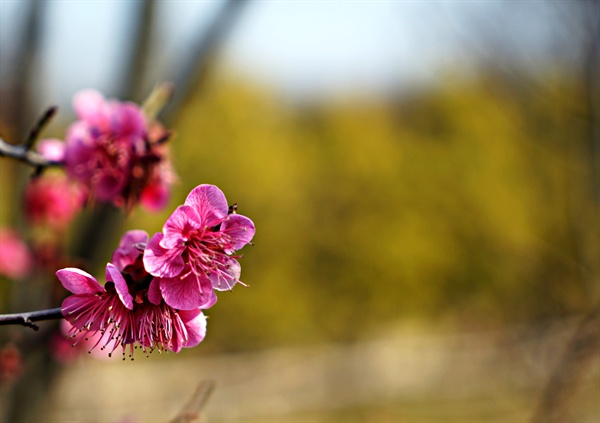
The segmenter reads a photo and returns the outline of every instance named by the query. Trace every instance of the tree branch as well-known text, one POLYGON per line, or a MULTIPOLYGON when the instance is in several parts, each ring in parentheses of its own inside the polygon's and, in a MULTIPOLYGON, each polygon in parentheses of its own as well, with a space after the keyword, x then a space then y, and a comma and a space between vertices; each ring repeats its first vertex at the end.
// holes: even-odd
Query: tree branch
POLYGON ((37 168, 41 167, 58 166, 63 164, 60 162, 49 161, 36 151, 29 150, 23 145, 14 145, 7 142, 0 138, 0 156, 12 158, 30 165, 37 168))
POLYGON ((53 309, 41 310, 37 311, 20 313, 0 315, 0 325, 21 325, 32 328, 37 331, 39 328, 34 322, 47 320, 60 319, 64 317, 60 308, 55 308, 53 309))
POLYGON ((28 164, 35 167, 39 173, 43 168, 51 166, 61 166, 63 163, 48 160, 39 153, 32 149, 41 132, 58 110, 57 106, 51 106, 38 119, 30 130, 26 139, 20 145, 11 144, 0 138, 0 157, 8 157, 28 164))
POLYGON ((600 304, 593 311, 584 317, 570 340, 565 347, 562 357, 550 377, 541 394, 540 399, 531 421, 532 423, 543 422, 551 422, 558 423, 567 421, 570 403, 577 391, 579 385, 583 379, 587 368, 600 353, 600 339, 598 335, 598 327, 600 327, 600 304))
POLYGON ((162 114, 164 122, 172 121, 175 116, 189 97, 198 87, 206 73, 212 58, 213 58, 244 8, 251 0, 226 0, 209 26, 199 34, 196 42, 190 47, 184 63, 177 64, 176 71, 172 72, 173 77, 171 81, 176 88, 177 92, 172 102, 168 104, 162 114))
POLYGON ((54 116, 58 110, 58 106, 51 106, 46 110, 31 129, 27 137, 23 143, 23 147, 28 150, 32 149, 39 136, 39 135, 44 128, 54 116))
POLYGON ((215 387, 215 382, 211 380, 206 380, 200 383, 184 407, 175 418, 170 421, 170 423, 193 423, 201 420, 203 410, 207 402, 215 387))

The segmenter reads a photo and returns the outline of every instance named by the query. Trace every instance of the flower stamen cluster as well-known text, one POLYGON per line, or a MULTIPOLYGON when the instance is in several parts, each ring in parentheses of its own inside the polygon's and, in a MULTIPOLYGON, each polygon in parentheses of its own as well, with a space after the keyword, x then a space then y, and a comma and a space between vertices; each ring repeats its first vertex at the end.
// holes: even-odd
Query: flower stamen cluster
POLYGON ((217 186, 205 184, 192 189, 184 204, 178 207, 167 220, 161 233, 156 233, 150 240, 144 254, 144 264, 149 273, 159 278, 159 288, 166 303, 176 308, 185 310, 197 307, 204 301, 204 293, 208 290, 231 290, 236 283, 240 283, 241 266, 237 260, 241 256, 233 254, 250 242, 255 232, 254 224, 250 219, 235 212, 236 207, 230 208, 222 191, 217 186))
POLYGON ((215 304, 216 296, 195 309, 182 312, 167 305, 160 297, 159 293, 150 291, 154 277, 146 272, 143 266, 143 248, 148 238, 144 231, 129 231, 123 237, 119 247, 113 255, 112 262, 106 265, 106 284, 102 288, 93 277, 80 269, 70 268, 59 270, 57 275, 63 286, 74 294, 64 300, 61 309, 65 318, 71 325, 66 334, 74 339, 73 346, 85 341, 90 346, 89 353, 96 348, 109 351, 109 357, 121 346, 125 360, 125 351, 129 346, 129 355, 133 360, 133 353, 138 343, 144 353, 149 354, 156 350, 178 352, 181 348, 195 346, 204 338, 206 327, 206 318, 201 311, 215 304))
POLYGON ((51 151, 41 151, 43 156, 53 160, 59 159, 65 165, 68 175, 87 189, 91 199, 113 203, 118 207, 124 207, 129 210, 139 203, 153 212, 162 209, 168 201, 171 185, 175 178, 169 163, 167 146, 165 142, 171 134, 156 122, 150 122, 139 106, 133 103, 106 99, 96 90, 83 90, 74 97, 74 108, 79 120, 70 126, 63 145, 54 143, 51 151))
POLYGON ((97 347, 108 350, 110 356, 118 347, 122 347, 125 359, 125 349, 129 346, 131 357, 136 344, 147 354, 157 350, 178 352, 181 348, 194 346, 203 340, 206 332, 206 319, 202 311, 213 306, 217 299, 215 291, 231 289, 239 280, 241 269, 238 260, 242 256, 233 254, 246 244, 250 243, 255 231, 253 222, 248 218, 235 213, 235 208, 228 207, 223 193, 214 185, 199 185, 189 194, 184 205, 178 207, 167 220, 161 232, 148 239, 146 232, 137 230, 126 232, 106 269, 106 283, 102 288, 93 277, 80 269, 68 268, 56 272, 64 287, 74 294, 64 300, 62 307, 63 314, 71 326, 67 333, 74 339, 74 345, 83 340, 91 343, 90 351, 97 347))

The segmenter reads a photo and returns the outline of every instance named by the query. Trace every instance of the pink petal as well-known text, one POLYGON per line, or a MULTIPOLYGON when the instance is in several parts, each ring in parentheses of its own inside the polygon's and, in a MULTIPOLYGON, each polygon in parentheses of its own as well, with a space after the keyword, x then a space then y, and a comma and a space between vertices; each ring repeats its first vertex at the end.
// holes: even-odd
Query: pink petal
POLYGON ((88 89, 80 91, 74 96, 73 105, 76 115, 82 120, 93 126, 106 130, 108 129, 109 122, 108 117, 108 106, 102 94, 95 90, 88 89))
POLYGON ((134 250, 139 251, 134 245, 141 243, 146 243, 148 238, 147 232, 142 230, 128 230, 122 237, 119 244, 119 249, 126 251, 134 250))
POLYGON ((31 272, 34 264, 33 258, 27 246, 18 233, 10 229, 0 228, 0 275, 4 275, 10 278, 19 279, 23 278, 31 272))
POLYGON ((190 272, 183 278, 161 278, 160 285, 162 296, 166 304, 178 310, 189 310, 204 306, 206 304, 214 303, 213 297, 214 293, 210 281, 206 280, 198 279, 194 273, 190 272))
POLYGON ((163 230, 164 237, 160 242, 161 247, 168 249, 178 247, 183 248, 183 244, 188 240, 191 232, 201 228, 201 223, 196 212, 191 206, 184 205, 178 207, 170 216, 165 223, 163 230))
POLYGON ((199 308, 194 310, 183 310, 179 312, 179 314, 186 328, 188 336, 187 342, 183 346, 187 348, 193 347, 199 344, 204 338, 206 334, 207 320, 206 318, 199 308))
POLYGON ((133 310, 133 299, 130 293, 128 288, 127 283, 121 274, 119 270, 111 263, 107 263, 105 272, 106 280, 114 283, 117 293, 121 301, 128 309, 133 310))
POLYGON ((65 155, 65 143, 59 140, 55 139, 45 139, 40 141, 38 145, 38 150, 42 156, 46 159, 50 161, 57 162, 63 162, 65 155))
POLYGON ((65 319, 71 323, 71 324, 79 329, 84 329, 89 332, 93 332, 100 329, 102 322, 100 319, 96 319, 92 322, 90 322, 85 319, 79 319, 82 315, 80 310, 86 310, 92 308, 97 308, 102 300, 99 296, 87 294, 76 294, 68 297, 61 303, 61 312, 65 319))
POLYGON ((213 185, 204 184, 198 186, 191 191, 185 200, 185 204, 193 207, 196 211, 204 227, 210 227, 215 226, 220 223, 223 218, 228 215, 228 205, 224 194, 219 188, 213 185))
POLYGON ((127 180, 126 174, 124 173, 119 175, 109 174, 104 174, 99 177, 97 181, 94 182, 95 188, 95 192, 97 196, 100 200, 106 201, 110 201, 118 195, 126 184, 127 180))
POLYGON ((141 205, 147 209, 148 211, 155 212, 161 211, 168 203, 170 198, 170 188, 167 184, 159 182, 153 183, 146 186, 141 193, 140 200, 141 205))
POLYGON ((172 278, 180 274, 183 270, 185 266, 184 261, 181 255, 183 248, 173 248, 169 250, 161 247, 160 242, 163 237, 163 233, 156 233, 149 241, 144 252, 143 260, 145 269, 151 274, 156 276, 172 278))
POLYGON ((229 235, 234 243, 234 247, 230 249, 225 249, 226 253, 230 254, 248 244, 252 239, 255 233, 255 227, 253 221, 246 217, 246 216, 234 214, 229 214, 222 224, 221 231, 229 235))
POLYGON ((204 310, 207 309, 211 308, 217 301, 217 296, 214 290, 211 290, 212 293, 210 297, 207 302, 200 306, 200 308, 204 310))
POLYGON ((86 272, 80 269, 74 268, 64 268, 56 272, 56 274, 65 289, 75 294, 94 294, 99 292, 103 292, 103 288, 98 283, 96 279, 86 272))
POLYGON ((129 230, 121 238, 118 248, 114 252, 111 261, 119 270, 123 270, 126 266, 134 263, 137 258, 142 252, 139 247, 146 244, 148 239, 148 234, 142 230, 129 230))
POLYGON ((160 278, 154 278, 151 282, 148 291, 148 299, 151 303, 159 306, 162 300, 162 297, 160 289, 160 278))
POLYGON ((239 282, 239 278, 241 273, 241 267, 239 263, 236 259, 231 259, 226 263, 225 273, 230 276, 228 278, 221 276, 216 272, 210 273, 209 277, 211 281, 213 288, 219 291, 231 290, 236 283, 239 282))
POLYGON ((188 336, 187 331, 185 327, 182 322, 178 322, 182 327, 175 329, 170 341, 169 349, 175 353, 180 352, 182 348, 185 340, 188 336))
POLYGON ((124 103, 112 102, 109 105, 111 112, 111 119, 112 129, 117 137, 141 137, 144 135, 146 127, 146 119, 141 109, 138 105, 128 102, 124 103))

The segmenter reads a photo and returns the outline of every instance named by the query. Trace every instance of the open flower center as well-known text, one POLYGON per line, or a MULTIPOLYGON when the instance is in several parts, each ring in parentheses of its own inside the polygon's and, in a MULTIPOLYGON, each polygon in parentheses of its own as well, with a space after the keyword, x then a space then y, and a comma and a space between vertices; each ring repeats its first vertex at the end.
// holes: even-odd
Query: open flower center
POLYGON ((184 260, 189 263, 191 270, 198 276, 204 277, 210 275, 215 275, 217 279, 224 279, 228 281, 234 281, 235 277, 229 271, 232 259, 238 257, 230 255, 225 252, 233 249, 233 242, 230 236, 224 232, 213 227, 202 230, 196 230, 191 232, 186 243, 186 248, 184 260))

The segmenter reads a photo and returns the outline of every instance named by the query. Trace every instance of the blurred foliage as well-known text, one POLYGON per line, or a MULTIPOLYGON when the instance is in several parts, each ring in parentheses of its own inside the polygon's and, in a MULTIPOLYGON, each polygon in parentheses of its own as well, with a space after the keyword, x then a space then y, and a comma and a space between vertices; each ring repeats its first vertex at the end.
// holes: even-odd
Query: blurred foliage
MULTIPOLYGON (((507 78, 489 72, 472 81, 449 78, 434 89, 384 98, 357 97, 317 104, 288 104, 267 88, 229 77, 211 81, 202 93, 194 94, 173 126, 177 134, 172 143, 173 162, 179 178, 170 208, 157 215, 135 210, 125 224, 152 233, 160 231, 165 219, 193 187, 201 183, 216 183, 225 193, 230 203, 239 203, 238 211, 256 221, 255 246, 243 249, 242 280, 251 287, 222 293, 210 314, 208 337, 202 348, 185 352, 191 354, 289 344, 348 341, 368 336, 399 319, 422 319, 470 329, 561 317, 585 311, 598 300, 599 236, 598 205, 594 197, 588 145, 590 124, 585 107, 587 93, 576 77, 548 75, 541 83, 520 75, 507 78)), ((110 249, 117 245, 121 232, 115 232, 110 249)))
MULTIPOLYGON (((364 98, 322 104, 286 105, 273 92, 232 78, 213 82, 209 90, 193 97, 174 126, 179 134, 173 143, 175 167, 181 177, 173 204, 182 202, 187 192, 200 182, 220 185, 231 203, 239 202, 239 212, 253 218, 257 227, 255 246, 244 249, 242 278, 251 288, 236 287, 233 294, 223 293, 210 313, 209 332, 205 348, 234 350, 286 343, 295 344, 327 340, 346 341, 367 336, 375 329, 400 318, 433 319, 468 328, 485 327, 564 316, 586 310, 598 297, 598 207, 592 194, 590 161, 585 151, 590 131, 582 108, 587 94, 574 78, 548 76, 543 84, 520 77, 505 78, 492 74, 470 81, 448 80, 435 89, 389 100, 364 98)), ((168 212, 159 217, 139 214, 132 225, 157 232, 168 212)))

